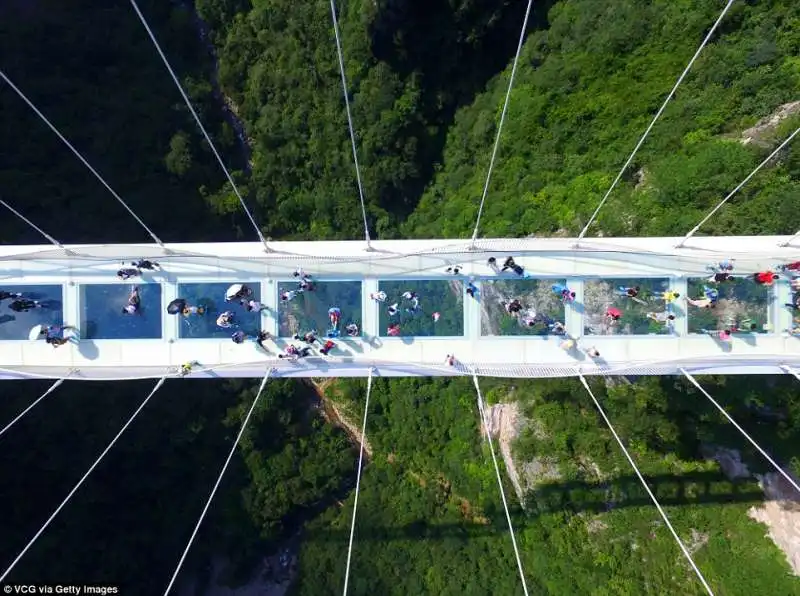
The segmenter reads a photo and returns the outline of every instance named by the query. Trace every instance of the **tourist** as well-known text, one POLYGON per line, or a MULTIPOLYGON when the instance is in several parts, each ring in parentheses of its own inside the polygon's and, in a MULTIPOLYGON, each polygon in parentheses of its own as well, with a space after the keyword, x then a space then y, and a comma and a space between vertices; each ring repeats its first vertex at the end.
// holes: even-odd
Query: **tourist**
POLYGON ((259 312, 263 310, 268 310, 268 307, 258 301, 250 299, 252 300, 244 300, 240 302, 245 308, 249 312, 259 312))
POLYGON ((129 279, 132 277, 137 277, 141 275, 140 269, 136 268, 123 268, 117 271, 117 277, 124 281, 129 279))
POLYGON ((709 271, 716 272, 729 272, 734 269, 734 265, 735 259, 727 259, 722 261, 710 264, 706 267, 709 271))
POLYGON ((650 312, 646 313, 646 317, 659 323, 666 323, 675 320, 675 315, 669 313, 665 311, 666 312, 650 312))
POLYGON ((638 297, 640 290, 639 286, 632 287, 628 287, 620 286, 617 291, 617 293, 623 296, 634 298, 638 297))
POLYGON ((216 325, 221 328, 230 328, 234 326, 235 316, 233 312, 229 311, 225 311, 219 315, 216 321, 216 325))
POLYGON ((576 293, 570 290, 567 286, 560 284, 556 283, 551 286, 551 289, 555 294, 559 295, 563 302, 572 302, 576 297, 576 293))
POLYGON ((307 344, 311 345, 312 344, 319 340, 317 339, 315 331, 310 331, 301 336, 298 334, 293 335, 293 339, 297 340, 301 340, 307 344))
POLYGON ((9 292, 2 290, 0 290, 0 302, 1 302, 6 299, 11 298, 22 298, 22 293, 14 292, 9 292))
POLYGON ((776 268, 781 271, 800 271, 800 261, 796 261, 791 263, 783 265, 780 265, 776 268))
POLYGON ((141 270, 147 270, 151 271, 156 270, 161 270, 161 267, 159 263, 143 259, 131 263, 131 266, 141 270))
POLYGON ((56 348, 67 343, 68 339, 61 337, 48 337, 44 340, 49 344, 54 348, 56 348))
POLYGON ((130 291, 126 305, 122 309, 122 314, 127 314, 131 315, 136 314, 141 314, 141 300, 138 286, 134 286, 130 291))
POLYGON ((340 308, 336 307, 332 307, 328 309, 328 314, 332 329, 334 330, 338 329, 338 325, 341 317, 341 312, 340 308))
POLYGON ((779 275, 776 274, 771 271, 767 271, 763 272, 760 272, 753 274, 753 279, 757 285, 762 285, 771 286, 775 281, 779 279, 779 275))
POLYGON ((698 299, 694 299, 686 298, 687 302, 691 305, 700 308, 715 308, 716 302, 706 297, 698 299))
POLYGON ((267 348, 264 346, 264 342, 273 338, 268 332, 263 331, 259 331, 256 337, 256 342, 257 346, 266 352, 268 352, 267 348))
POLYGON ((731 282, 735 279, 730 273, 726 272, 718 272, 709 277, 707 281, 714 283, 718 283, 731 282))
POLYGON ((19 298, 12 301, 8 306, 8 308, 16 312, 27 312, 32 309, 37 308, 44 308, 44 305, 37 300, 28 299, 24 298, 19 298))
POLYGON ((600 354, 600 352, 596 349, 597 348, 593 346, 589 348, 584 348, 583 351, 591 358, 596 359, 594 358, 599 358, 600 354))

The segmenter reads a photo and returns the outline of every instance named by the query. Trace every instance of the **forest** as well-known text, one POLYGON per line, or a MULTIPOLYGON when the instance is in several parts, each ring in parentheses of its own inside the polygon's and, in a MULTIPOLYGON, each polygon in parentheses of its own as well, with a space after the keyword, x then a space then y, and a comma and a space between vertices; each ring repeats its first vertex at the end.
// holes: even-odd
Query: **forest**
MULTIPOLYGON (((509 0, 340 0, 337 7, 372 238, 466 237, 473 227, 527 2, 509 0)), ((364 237, 328 2, 277 0, 137 1, 266 235, 278 239, 350 239, 364 237)), ((706 0, 549 0, 534 3, 483 217, 482 236, 572 235, 581 229, 723 6, 706 0)), ((11 0, 0 3, 0 69, 39 107, 164 241, 254 240, 254 232, 128 1, 11 0)), ((352 594, 522 594, 494 472, 481 431, 471 379, 408 379, 375 381, 367 424, 368 463, 362 476, 350 588, 352 594)), ((486 380, 481 387, 489 403, 515 403, 529 423, 513 447, 516 462, 536 462, 550 472, 520 503, 505 481, 530 594, 704 594, 580 383, 574 380, 486 380)), ((162 594, 259 385, 257 381, 198 381, 169 380, 9 577, 13 582, 106 582, 123 586, 126 594, 162 594)), ((791 0, 736 1, 605 206, 589 235, 684 234, 800 123, 800 114, 765 127, 755 125, 800 98, 800 4, 791 0)), ((354 421, 362 419, 366 381, 340 380, 326 385, 278 379, 269 382, 179 579, 207 582, 216 559, 230 561, 221 581, 233 586, 245 583, 265 558, 291 544, 299 559, 291 594, 321 596, 342 591, 359 445, 329 418, 326 402, 354 421)), ((601 379, 590 383, 717 595, 800 594, 785 556, 746 513, 764 498, 754 479, 731 481, 704 454, 708 444, 739 450, 751 471, 766 472, 763 460, 706 400, 682 378, 601 379)), ((154 382, 66 383, 0 438, 0 562, 10 562, 151 390, 154 382)), ((61 242, 144 242, 150 239, 8 86, 0 83, 0 195, 61 242)), ((782 377, 705 377, 700 381, 780 461, 800 473, 800 400, 795 379, 782 377)), ((772 234, 799 230, 800 150, 790 145, 703 228, 701 233, 772 234)), ((0 382, 0 425, 5 425, 48 388, 47 382, 0 382)), ((0 243, 40 243, 24 224, 5 213, 0 220, 0 243)))

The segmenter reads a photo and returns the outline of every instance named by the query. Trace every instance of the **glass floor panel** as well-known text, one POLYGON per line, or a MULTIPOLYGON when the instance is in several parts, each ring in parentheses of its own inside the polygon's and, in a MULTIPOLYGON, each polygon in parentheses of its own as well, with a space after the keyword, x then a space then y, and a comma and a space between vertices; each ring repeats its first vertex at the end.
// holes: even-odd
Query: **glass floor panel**
POLYGON ((300 292, 289 302, 280 300, 280 295, 284 292, 298 290, 298 281, 283 281, 278 283, 279 337, 290 337, 297 333, 302 334, 314 330, 322 337, 332 329, 329 315, 329 308, 340 308, 341 314, 338 329, 342 338, 347 337, 344 327, 354 322, 361 330, 362 312, 362 281, 324 281, 318 282, 313 280, 315 290, 300 292))
POLYGON ((26 312, 17 312, 9 308, 15 298, 8 298, 0 302, 0 340, 27 340, 30 330, 37 325, 61 325, 63 321, 63 285, 5 285, 0 290, 7 292, 23 294, 23 299, 38 300, 42 308, 33 308, 26 312))
POLYGON ((481 305, 481 335, 489 336, 551 335, 550 323, 557 321, 563 324, 565 320, 565 305, 559 296, 554 293, 551 287, 554 284, 566 285, 565 280, 507 279, 509 280, 483 280, 481 284, 481 293, 479 297, 481 305), (523 307, 519 316, 512 316, 507 312, 503 303, 518 299, 523 307), (534 322, 533 326, 527 325, 528 321, 534 322))
POLYGON ((720 293, 715 308, 702 308, 683 302, 688 312, 688 333, 701 333, 705 330, 746 329, 748 333, 765 333, 769 331, 767 327, 771 287, 756 284, 751 278, 735 278, 731 282, 712 283, 706 278, 689 278, 688 283, 688 298, 693 299, 704 298, 704 288, 715 289, 720 293))
POLYGON ((464 335, 464 304, 465 288, 462 280, 423 280, 379 281, 379 291, 386 292, 387 301, 379 305, 379 337, 388 337, 388 325, 394 323, 400 323, 400 336, 435 337, 451 337, 464 335), (419 305, 417 312, 412 312, 413 301, 402 298, 403 293, 408 291, 417 293, 419 305), (389 315, 388 307, 396 303, 399 311, 394 317, 389 315), (434 312, 439 314, 438 320, 434 320, 434 312))
MULTIPOLYGON (((648 313, 664 313, 671 314, 675 303, 668 309, 662 295, 669 288, 669 278, 613 279, 589 279, 584 281, 584 335, 639 335, 668 334, 672 333, 672 326, 666 322, 662 323, 648 317, 648 313), (619 310, 621 314, 620 320, 613 322, 605 315, 610 308, 619 310), (634 297, 625 296, 625 288, 639 288, 639 293, 634 297)), ((683 303, 680 297, 677 303, 683 303)))
POLYGON ((85 284, 80 286, 80 306, 81 310, 80 335, 81 339, 156 339, 162 337, 162 288, 160 284, 140 284, 119 283, 115 284, 85 284), (134 287, 138 287, 140 292, 141 305, 139 314, 123 314, 122 309, 127 304, 130 293, 134 287))
MULTIPOLYGON (((200 307, 204 310, 202 314, 191 314, 187 316, 181 314, 173 315, 179 317, 179 338, 214 338, 229 339, 234 331, 241 330, 254 337, 261 328, 261 312, 248 312, 238 299, 230 302, 225 301, 226 290, 237 281, 215 283, 182 283, 178 285, 178 296, 186 301, 187 305, 200 307), (219 314, 226 311, 234 312, 234 326, 230 328, 221 328, 216 325, 216 320, 219 314)), ((248 300, 260 301, 260 283, 244 283, 252 292, 248 300)), ((174 316, 168 314, 164 316, 174 316)))

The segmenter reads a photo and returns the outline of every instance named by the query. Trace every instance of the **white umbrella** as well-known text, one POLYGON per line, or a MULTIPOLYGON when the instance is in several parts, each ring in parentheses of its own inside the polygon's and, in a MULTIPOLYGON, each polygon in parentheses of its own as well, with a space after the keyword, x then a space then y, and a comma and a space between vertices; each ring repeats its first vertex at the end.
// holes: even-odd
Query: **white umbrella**
POLYGON ((38 340, 44 337, 42 333, 44 326, 40 324, 41 325, 34 325, 29 332, 28 338, 33 341, 38 340))
POLYGON ((243 286, 242 284, 232 284, 227 290, 225 294, 226 300, 231 300, 242 290, 243 286))

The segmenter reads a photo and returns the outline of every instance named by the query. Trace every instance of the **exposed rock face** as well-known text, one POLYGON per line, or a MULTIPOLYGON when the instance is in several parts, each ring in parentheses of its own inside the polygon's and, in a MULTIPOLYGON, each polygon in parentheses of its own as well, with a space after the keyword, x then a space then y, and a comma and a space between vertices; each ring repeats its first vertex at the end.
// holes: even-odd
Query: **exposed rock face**
POLYGON ((722 471, 728 479, 746 478, 752 476, 747 467, 741 460, 739 452, 735 450, 711 445, 703 445, 700 450, 704 458, 715 460, 719 464, 722 471))
POLYGON ((495 404, 487 409, 488 432, 492 437, 496 438, 510 479, 514 487, 520 502, 524 505, 524 491, 520 482, 520 478, 514 463, 511 450, 512 443, 518 436, 520 429, 520 418, 519 407, 516 401, 508 404, 495 404))
POLYGON ((787 559, 795 574, 800 576, 800 504, 796 490, 780 475, 776 473, 769 473, 763 476, 758 476, 759 483, 768 499, 763 505, 750 508, 747 514, 752 518, 765 524, 768 528, 768 535, 786 555, 787 559))
MULTIPOLYGON (((779 548, 786 554, 788 562, 796 575, 800 575, 800 501, 796 490, 778 473, 769 473, 763 476, 756 475, 767 500, 762 505, 751 507, 748 511, 749 517, 766 525, 768 529, 768 535, 779 548)), ((741 459, 740 453, 736 450, 712 445, 705 445, 701 447, 702 456, 717 461, 723 473, 730 479, 751 477, 751 473, 741 459)))
POLYGON ((752 143, 766 148, 773 146, 773 139, 770 138, 770 133, 784 120, 800 112, 800 101, 794 101, 780 106, 774 113, 758 122, 755 126, 742 132, 741 141, 744 145, 752 143))

